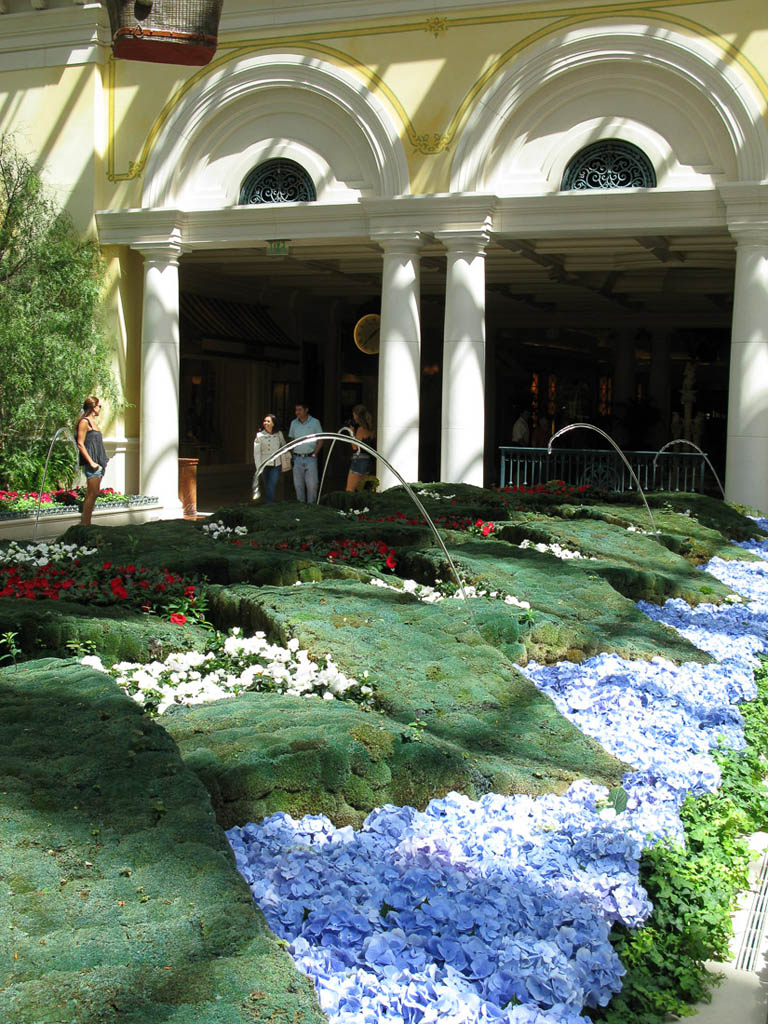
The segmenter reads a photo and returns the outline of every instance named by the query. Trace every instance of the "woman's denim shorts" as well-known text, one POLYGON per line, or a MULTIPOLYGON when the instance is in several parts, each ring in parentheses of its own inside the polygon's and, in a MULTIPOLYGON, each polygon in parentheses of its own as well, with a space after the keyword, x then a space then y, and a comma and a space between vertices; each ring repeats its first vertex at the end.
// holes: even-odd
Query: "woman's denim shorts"
POLYGON ((84 472, 87 479, 98 477, 103 477, 104 473, 104 468, 100 466, 96 469, 92 469, 89 467, 84 467, 84 472))
POLYGON ((373 457, 367 454, 357 454, 352 457, 350 464, 349 471, 355 474, 365 475, 372 472, 373 468, 373 457))

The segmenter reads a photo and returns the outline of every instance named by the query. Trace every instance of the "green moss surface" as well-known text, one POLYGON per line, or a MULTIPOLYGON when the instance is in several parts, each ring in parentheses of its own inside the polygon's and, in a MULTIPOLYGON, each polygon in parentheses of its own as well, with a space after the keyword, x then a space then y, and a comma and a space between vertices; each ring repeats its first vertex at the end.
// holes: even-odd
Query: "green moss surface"
POLYGON ((229 623, 265 628, 284 641, 294 635, 316 661, 330 652, 342 671, 359 679, 366 670, 380 716, 347 704, 254 694, 222 707, 193 708, 170 716, 166 724, 187 759, 195 752, 194 766, 213 793, 217 809, 225 822, 232 819, 224 804, 234 802, 247 777, 243 798, 259 801, 250 808, 261 813, 298 806, 286 793, 300 793, 303 808, 308 794, 323 794, 323 808, 335 821, 359 821, 359 813, 383 802, 413 802, 420 806, 450 788, 464 789, 475 795, 492 789, 492 780, 509 775, 503 791, 539 792, 562 789, 576 777, 587 776, 610 784, 619 778, 624 767, 571 725, 500 650, 517 636, 517 617, 500 602, 474 602, 478 624, 500 647, 487 643, 463 601, 429 606, 407 595, 348 580, 281 588, 235 587, 212 594, 212 614, 232 616, 229 623), (383 787, 364 774, 366 788, 350 779, 361 736, 381 742, 377 734, 389 737, 385 759, 391 775, 383 787), (214 760, 206 759, 204 750, 213 750, 214 760))
MULTIPOLYGON (((659 538, 626 530, 651 528, 639 498, 606 501, 496 492, 462 485, 430 485, 422 500, 431 514, 455 521, 480 518, 497 522, 500 533, 489 541, 442 529, 467 581, 529 601, 531 612, 490 600, 425 605, 406 595, 371 587, 360 570, 323 559, 323 543, 342 537, 380 539, 397 550, 398 572, 429 584, 449 578, 444 556, 401 488, 375 495, 328 495, 326 508, 289 503, 222 509, 216 518, 250 531, 240 544, 211 540, 196 523, 164 522, 128 527, 73 527, 65 540, 91 545, 115 563, 172 569, 206 585, 214 624, 266 631, 275 640, 295 637, 318 660, 329 654, 345 673, 360 678, 367 669, 376 707, 368 711, 353 703, 254 693, 171 712, 153 724, 106 678, 69 661, 30 661, 0 672, 0 903, 4 923, 0 1019, 25 1024, 293 1024, 323 1020, 308 982, 299 976, 266 928, 234 866, 221 828, 279 811, 328 814, 337 824, 359 825, 372 807, 388 802, 420 806, 454 788, 469 794, 562 791, 577 776, 615 785, 625 767, 570 725, 516 669, 514 661, 580 660, 604 650, 630 657, 708 660, 677 634, 640 614, 635 599, 721 600, 726 589, 694 568, 712 556, 749 557, 728 543, 762 533, 753 523, 724 503, 694 495, 650 495, 659 538), (567 561, 516 546, 525 538, 570 546, 595 560, 567 561), (338 515, 368 505, 368 522, 338 515), (286 539, 296 550, 276 550, 286 539)), ((67 643, 92 644, 105 661, 160 659, 173 650, 205 647, 209 635, 195 626, 173 626, 150 616, 65 602, 0 601, 0 633, 15 632, 24 657, 69 653, 67 643)))
MULTIPOLYGON (((465 581, 492 591, 506 592, 530 603, 534 613, 532 617, 520 615, 519 609, 496 602, 495 608, 508 609, 507 614, 518 622, 518 641, 524 648, 516 659, 523 663, 532 660, 547 663, 563 660, 579 661, 602 652, 615 652, 626 658, 650 658, 660 653, 676 661, 707 661, 707 657, 671 629, 648 619, 620 589, 634 590, 647 575, 645 597, 650 598, 660 573, 627 564, 583 560, 564 561, 549 553, 543 553, 494 539, 474 539, 450 548, 465 581)), ((403 570, 425 581, 436 576, 448 580, 453 577, 440 549, 403 553, 403 570)), ((716 592, 728 592, 715 580, 699 573, 703 582, 709 582, 716 592)))
POLYGON ((154 616, 125 610, 117 606, 92 605, 64 600, 52 601, 30 601, 0 597, 0 634, 10 631, 17 633, 16 642, 25 658, 38 658, 42 655, 69 657, 73 652, 73 644, 83 651, 97 650, 106 665, 122 660, 145 662, 164 659, 170 652, 184 650, 205 650, 210 635, 206 630, 191 623, 178 626, 154 616))
POLYGON ((225 838, 214 817, 207 791, 182 761, 173 740, 103 675, 74 664, 47 659, 0 672, 0 884, 3 912, 0 1020, 23 1024, 253 1024, 254 1020, 290 1024, 323 1020, 310 983, 296 972, 287 953, 280 949, 237 872, 225 838))

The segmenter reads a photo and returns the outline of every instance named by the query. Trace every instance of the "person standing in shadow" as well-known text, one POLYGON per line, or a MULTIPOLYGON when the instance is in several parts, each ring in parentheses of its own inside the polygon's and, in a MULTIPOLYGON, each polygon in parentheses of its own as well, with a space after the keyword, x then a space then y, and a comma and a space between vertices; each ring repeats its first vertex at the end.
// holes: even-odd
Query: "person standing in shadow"
MULTIPOLYGON (((318 488, 318 477, 317 458, 322 446, 322 441, 311 441, 293 448, 293 479, 297 500, 301 502, 316 503, 318 488)), ((295 417, 289 426, 289 439, 299 439, 322 431, 322 426, 319 420, 309 414, 309 407, 303 400, 295 405, 295 417)))
POLYGON ((537 423, 533 430, 531 437, 531 443, 533 447, 542 448, 546 448, 552 435, 550 419, 545 415, 541 415, 538 419, 537 423))
MULTIPOLYGON (((352 446, 352 453, 346 486, 346 492, 355 492, 363 476, 374 473, 374 460, 372 455, 356 446, 352 446)), ((353 437, 358 440, 366 442, 369 446, 374 447, 375 434, 373 418, 366 406, 359 404, 353 408, 352 416, 353 420, 353 437)))
POLYGON ((530 438, 530 429, 529 427, 530 413, 528 409, 524 409, 513 424, 512 433, 512 445, 525 447, 528 446, 530 438))
MULTIPOLYGON (((264 500, 267 505, 274 503, 276 487, 282 471, 291 468, 290 453, 285 453, 277 458, 270 458, 286 443, 282 432, 278 429, 277 418, 274 413, 267 413, 264 417, 261 430, 258 431, 253 443, 254 461, 257 470, 265 461, 269 460, 268 464, 264 466, 260 477, 264 487, 264 500)), ((254 473, 252 488, 254 500, 259 495, 259 481, 254 473)))

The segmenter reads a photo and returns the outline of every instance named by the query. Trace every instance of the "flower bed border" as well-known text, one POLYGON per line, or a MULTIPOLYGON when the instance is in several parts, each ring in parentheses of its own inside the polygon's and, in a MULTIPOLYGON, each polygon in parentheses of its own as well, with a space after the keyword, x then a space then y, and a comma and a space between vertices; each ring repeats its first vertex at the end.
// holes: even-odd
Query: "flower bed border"
MULTIPOLYGON (((101 502, 97 501, 94 511, 121 510, 158 504, 158 498, 154 496, 136 495, 117 501, 112 500, 101 502)), ((40 505, 39 518, 63 515, 80 514, 78 503, 69 504, 57 503, 46 503, 40 505)), ((22 512, 6 511, 0 511, 0 522, 10 522, 28 519, 34 520, 38 514, 36 509, 34 513, 27 510, 22 512)))
MULTIPOLYGON (((71 527, 80 524, 81 512, 79 506, 63 506, 62 512, 57 509, 46 514, 41 510, 37 531, 35 514, 0 518, 0 541, 30 541, 36 533, 36 539, 49 541, 59 537, 71 527)), ((167 507, 161 504, 158 499, 141 495, 142 500, 133 504, 113 502, 95 505, 92 522, 94 526, 134 525, 156 520, 183 518, 182 507, 167 507)))

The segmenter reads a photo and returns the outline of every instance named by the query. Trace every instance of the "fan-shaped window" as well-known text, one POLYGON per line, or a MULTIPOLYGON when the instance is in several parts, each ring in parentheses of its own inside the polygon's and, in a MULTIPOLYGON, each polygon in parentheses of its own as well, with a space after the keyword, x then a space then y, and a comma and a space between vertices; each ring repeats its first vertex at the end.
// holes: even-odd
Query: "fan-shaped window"
POLYGON ((563 177, 561 190, 601 190, 623 188, 651 188, 657 185, 654 168, 646 154, 634 144, 618 140, 604 140, 585 147, 570 161, 563 177))
POLYGON ((259 165, 248 174, 241 187, 239 202, 242 205, 307 201, 315 201, 317 197, 315 186, 308 172, 299 164, 289 159, 271 159, 259 165))

